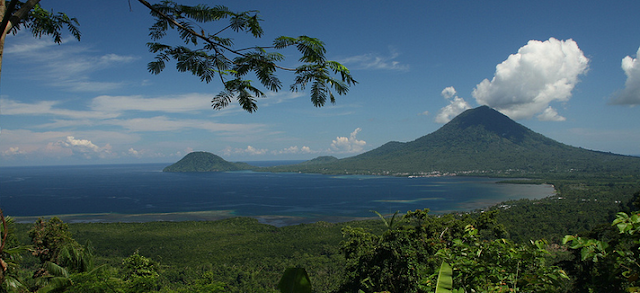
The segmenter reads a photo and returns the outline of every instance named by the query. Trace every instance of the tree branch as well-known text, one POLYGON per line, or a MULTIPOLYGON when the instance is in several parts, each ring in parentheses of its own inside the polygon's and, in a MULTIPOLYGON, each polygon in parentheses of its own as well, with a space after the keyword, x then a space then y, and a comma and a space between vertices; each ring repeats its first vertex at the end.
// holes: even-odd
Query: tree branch
POLYGON ((10 17, 5 29, 5 32, 7 32, 13 27, 17 25, 20 21, 25 19, 28 17, 29 13, 34 7, 36 5, 41 1, 39 0, 30 0, 28 1, 22 5, 20 9, 12 15, 10 17))
MULTIPOLYGON (((226 50, 235 54, 243 57, 247 57, 245 54, 214 41, 204 35, 184 26, 172 18, 158 10, 145 0, 137 0, 142 4, 151 10, 158 15, 170 22, 174 25, 194 36, 216 47, 220 47, 226 50)), ((273 63, 274 66, 279 69, 289 71, 295 71, 296 69, 289 68, 278 66, 277 64, 273 63)))
MULTIPOLYGON (((5 9, 3 16, 2 22, 0 25, 0 32, 5 33, 6 33, 6 28, 10 18, 13 13, 18 2, 18 0, 12 0, 7 8, 6 6, 5 9)), ((4 0, 0 6, 4 6, 5 3, 4 0)))

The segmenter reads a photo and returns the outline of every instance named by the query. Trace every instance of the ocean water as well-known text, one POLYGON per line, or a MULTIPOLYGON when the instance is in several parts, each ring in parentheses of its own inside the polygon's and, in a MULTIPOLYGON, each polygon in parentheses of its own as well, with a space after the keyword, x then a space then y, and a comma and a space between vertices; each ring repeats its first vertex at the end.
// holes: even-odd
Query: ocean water
POLYGON ((284 173, 267 173, 247 171, 204 173, 161 173, 166 164, 132 165, 14 167, 0 168, 0 206, 6 215, 12 216, 19 220, 31 221, 34 217, 56 215, 63 215, 70 221, 105 221, 205 220, 234 216, 247 216, 259 218, 266 223, 278 225, 320 221, 344 221, 375 216, 371 211, 375 210, 384 214, 427 208, 436 213, 481 209, 506 200, 525 198, 540 198, 552 195, 555 191, 548 185, 495 184, 499 179, 460 177, 409 178, 374 176, 335 176, 312 174, 284 173))

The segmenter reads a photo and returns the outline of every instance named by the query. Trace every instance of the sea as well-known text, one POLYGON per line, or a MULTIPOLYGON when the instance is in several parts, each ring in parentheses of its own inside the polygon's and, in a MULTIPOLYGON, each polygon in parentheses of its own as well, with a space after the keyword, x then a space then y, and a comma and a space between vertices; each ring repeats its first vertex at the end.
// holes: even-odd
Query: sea
MULTIPOLYGON (((237 216, 254 217, 264 223, 279 226, 322 221, 340 222, 377 217, 373 210, 383 214, 404 213, 410 210, 429 208, 432 213, 465 212, 483 209, 508 200, 541 198, 553 195, 555 191, 551 185, 507 184, 496 183, 503 179, 471 177, 420 177, 416 178, 377 176, 345 175, 338 176, 297 173, 276 173, 245 171, 201 173, 166 173, 161 170, 169 164, 136 164, 126 165, 12 167, 0 167, 0 207, 6 215, 13 217, 18 222, 32 222, 39 217, 58 216, 68 222, 125 222, 213 220, 237 216)), ((266 162, 247 162, 255 166, 270 166, 288 163, 281 161, 266 162)))

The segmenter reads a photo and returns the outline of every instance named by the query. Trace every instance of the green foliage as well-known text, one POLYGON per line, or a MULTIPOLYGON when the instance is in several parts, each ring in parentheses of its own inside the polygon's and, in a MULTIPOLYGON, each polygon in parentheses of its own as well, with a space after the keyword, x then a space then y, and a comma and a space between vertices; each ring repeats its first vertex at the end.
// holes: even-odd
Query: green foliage
MULTIPOLYGON (((461 288, 465 292, 562 292, 562 288, 568 285, 568 277, 565 272, 558 267, 550 264, 547 257, 550 253, 546 250, 547 244, 544 240, 532 241, 528 244, 517 244, 505 239, 486 240, 482 241, 477 237, 477 230, 471 226, 467 226, 467 233, 463 238, 453 240, 451 245, 440 250, 436 255, 443 258, 445 262, 450 263, 453 268, 453 279, 457 288, 461 288)), ((424 282, 428 289, 432 283, 435 275, 431 275, 424 282)))
POLYGON ((136 251, 135 253, 128 257, 124 259, 122 263, 123 267, 124 280, 128 280, 136 278, 145 277, 150 277, 155 278, 159 276, 156 270, 156 264, 149 259, 141 255, 136 251))
POLYGON ((633 201, 632 194, 640 188, 639 182, 632 178, 615 178, 603 176, 599 177, 577 178, 551 178, 542 180, 553 185, 556 191, 555 195, 547 198, 536 200, 527 200, 507 201, 490 209, 500 211, 497 216, 497 221, 504 225, 509 235, 505 237, 517 242, 523 243, 533 239, 546 239, 553 243, 560 243, 565 235, 582 233, 596 228, 613 220, 616 213, 622 209, 629 210, 628 203, 633 201))
POLYGON ((454 239, 462 237, 465 232, 464 227, 470 224, 476 224, 486 228, 493 227, 495 214, 491 213, 483 217, 475 219, 468 215, 464 216, 444 215, 439 217, 429 216, 428 209, 407 212, 395 225, 387 225, 387 229, 380 235, 358 228, 347 227, 343 230, 343 234, 346 239, 342 244, 342 251, 346 260, 346 278, 339 291, 354 292, 361 290, 368 292, 388 291, 395 292, 425 292, 419 287, 420 281, 426 272, 435 272, 443 261, 433 258, 439 250, 445 247, 454 239))
POLYGON ((70 273, 81 273, 93 269, 93 257, 90 245, 82 246, 77 243, 73 238, 68 225, 58 218, 54 217, 46 221, 42 218, 39 218, 28 233, 33 245, 31 251, 33 256, 39 259, 41 264, 35 271, 32 278, 27 286, 39 292, 50 292, 61 291, 73 284, 70 278, 70 273))
POLYGON ((124 292, 126 287, 124 281, 117 277, 118 273, 117 269, 105 265, 98 267, 91 271, 73 274, 70 277, 73 285, 65 289, 65 292, 70 293, 95 293, 118 292, 124 292))
POLYGON ((62 37, 61 28, 66 27, 73 37, 80 41, 81 33, 77 27, 79 24, 76 18, 72 18, 61 12, 56 13, 43 9, 39 4, 27 3, 20 1, 7 1, 7 9, 6 14, 1 16, 3 19, 1 28, 3 33, 6 26, 11 26, 9 33, 15 34, 23 28, 30 29, 34 37, 39 38, 45 35, 52 36, 55 42, 59 44, 62 42, 62 37))
POLYGON ((191 292, 187 288, 205 288, 222 287, 224 292, 277 292, 277 284, 285 269, 291 267, 304 267, 308 273, 316 292, 334 292, 340 284, 344 275, 344 259, 339 251, 339 244, 342 239, 341 229, 347 225, 365 228, 379 234, 385 229, 381 222, 374 220, 335 224, 323 222, 281 227, 276 227, 259 223, 257 219, 245 218, 232 218, 224 220, 208 222, 160 222, 138 223, 79 223, 69 224, 75 238, 83 242, 90 240, 95 247, 97 264, 105 264, 122 271, 122 260, 137 251, 141 255, 157 261, 158 283, 166 292, 191 292))
POLYGON ((347 263, 346 281, 339 291, 344 292, 377 292, 387 290, 391 292, 432 292, 439 290, 445 292, 500 292, 504 291, 537 292, 561 292, 568 285, 567 276, 559 267, 549 264, 547 258, 546 241, 536 241, 526 245, 519 245, 505 239, 483 240, 491 234, 480 233, 473 225, 488 231, 496 231, 495 212, 484 213, 475 218, 467 216, 457 218, 450 215, 438 217, 428 216, 427 211, 418 210, 407 213, 396 227, 386 230, 380 236, 367 232, 362 229, 346 228, 344 233, 347 238, 342 247, 347 263))
POLYGON ((311 282, 307 273, 304 268, 287 268, 283 274, 278 284, 278 288, 281 293, 311 293, 312 291, 311 282))
POLYGON ((18 275, 19 271, 19 262, 22 258, 22 254, 26 252, 29 247, 27 246, 20 245, 15 234, 15 229, 13 219, 4 216, 0 209, 0 218, 2 222, 0 226, 0 275, 0 292, 6 292, 25 288, 18 275))
POLYGON ((231 12, 227 7, 221 6, 210 7, 206 5, 188 6, 165 0, 158 4, 152 5, 143 0, 138 1, 151 9, 151 15, 157 20, 150 29, 149 34, 153 41, 157 41, 165 37, 168 30, 175 29, 186 46, 172 46, 156 42, 148 43, 149 51, 156 54, 156 59, 148 64, 148 70, 154 74, 158 74, 164 70, 166 63, 172 59, 176 61, 176 69, 180 72, 188 72, 200 78, 201 81, 208 83, 218 77, 225 88, 212 99, 212 107, 217 110, 226 107, 233 99, 237 100, 241 107, 250 113, 257 110, 256 99, 266 95, 254 85, 246 76, 252 73, 266 89, 276 92, 281 89, 282 83, 276 75, 277 69, 295 73, 294 83, 289 87, 293 91, 303 90, 311 82, 311 99, 314 106, 321 107, 326 103, 327 97, 335 104, 334 90, 339 95, 347 94, 349 87, 357 83, 352 77, 348 69, 340 63, 326 60, 324 43, 317 39, 306 36, 294 37, 277 37, 271 46, 257 46, 246 48, 235 48, 233 39, 221 36, 228 30, 250 34, 254 38, 262 37, 263 31, 257 11, 231 12), (281 50, 294 46, 301 55, 299 61, 303 64, 295 68, 287 68, 277 65, 284 59, 284 55, 278 52, 268 52, 269 49, 281 50), (228 24, 214 33, 208 33, 201 25, 223 21, 228 19, 228 24))
MULTIPOLYGON (((605 277, 610 280, 607 287, 614 290, 632 292, 640 292, 640 214, 634 213, 630 215, 623 212, 616 214, 616 219, 612 222, 612 226, 616 227, 620 237, 609 241, 600 240, 572 235, 568 235, 563 239, 563 243, 569 247, 580 253, 580 258, 583 262, 600 263, 602 264, 590 267, 597 268, 606 273, 605 277)), ((600 277, 603 273, 597 272, 590 271, 596 277, 600 277)))
POLYGON ((443 262, 438 273, 438 277, 437 280, 435 293, 451 293, 453 289, 453 272, 451 266, 447 262, 443 262))
POLYGON ((78 244, 73 239, 68 225, 58 218, 54 217, 46 221, 42 218, 39 218, 29 232, 29 237, 31 238, 33 245, 33 250, 32 254, 40 259, 41 263, 51 262, 55 263, 59 263, 63 260, 60 257, 60 253, 65 246, 78 244))
POLYGON ((141 255, 136 251, 135 253, 123 260, 122 264, 123 270, 122 268, 123 279, 126 283, 129 292, 140 292, 157 291, 159 288, 158 279, 159 275, 156 269, 157 265, 149 259, 141 255))

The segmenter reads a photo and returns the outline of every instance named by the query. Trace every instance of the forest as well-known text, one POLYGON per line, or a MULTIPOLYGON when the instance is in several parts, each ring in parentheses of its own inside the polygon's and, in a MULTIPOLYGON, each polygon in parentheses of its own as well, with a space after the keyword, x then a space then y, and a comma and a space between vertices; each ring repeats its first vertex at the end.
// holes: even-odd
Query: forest
MULTIPOLYGON (((259 223, 257 219, 240 217, 214 221, 189 222, 105 223, 65 223, 57 218, 40 219, 34 223, 14 223, 9 219, 2 231, 7 231, 2 253, 4 271, 2 292, 435 292, 444 263, 451 268, 452 285, 448 292, 620 292, 637 290, 640 217, 637 212, 640 202, 640 183, 635 176, 613 178, 593 175, 586 178, 541 178, 532 182, 554 184, 557 195, 538 200, 522 200, 505 202, 485 210, 464 213, 430 214, 428 208, 381 216, 377 219, 339 223, 322 222, 279 227, 259 223), (309 286, 286 291, 279 283, 288 268, 301 268, 310 282, 309 286)), ((528 181, 506 179, 503 184, 533 183, 528 181)))

